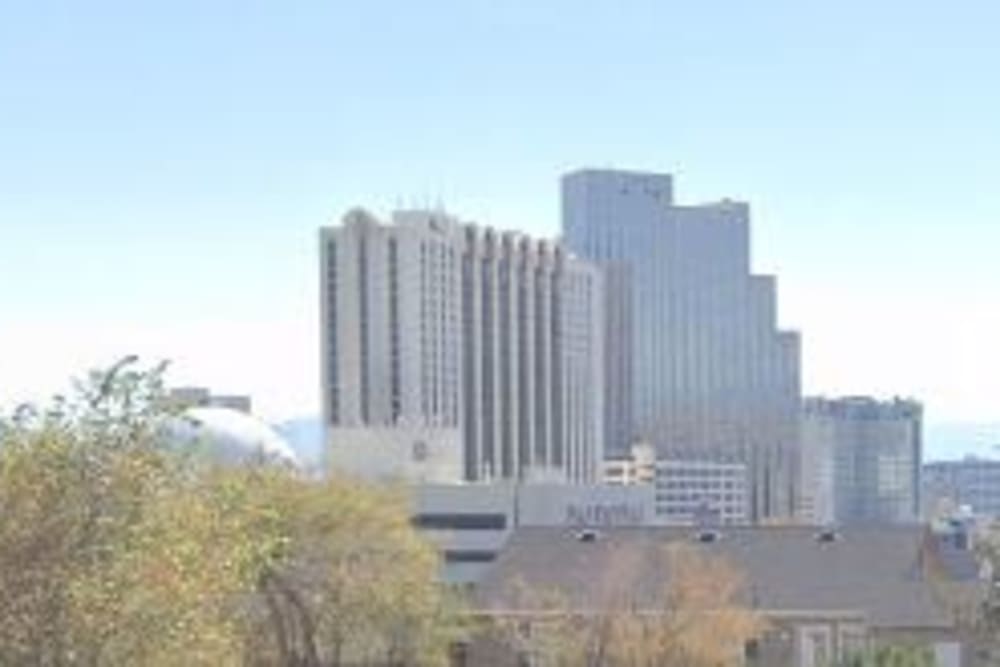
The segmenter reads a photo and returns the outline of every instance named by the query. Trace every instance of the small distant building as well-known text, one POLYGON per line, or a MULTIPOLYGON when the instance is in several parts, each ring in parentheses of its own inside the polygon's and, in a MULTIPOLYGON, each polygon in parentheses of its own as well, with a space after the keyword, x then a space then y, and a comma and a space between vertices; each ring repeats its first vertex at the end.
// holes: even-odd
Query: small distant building
POLYGON ((696 460, 657 459, 655 447, 640 442, 632 447, 628 456, 606 459, 604 463, 604 484, 611 486, 649 485, 655 489, 653 512, 657 523, 675 525, 709 524, 714 525, 732 525, 748 523, 750 515, 749 477, 747 464, 696 460))
POLYGON ((933 515, 936 508, 948 505, 956 509, 966 507, 975 516, 987 518, 1000 517, 1000 460, 982 458, 970 456, 961 460, 932 462, 923 466, 923 482, 924 504, 928 516, 933 515))
POLYGON ((896 398, 887 402, 868 397, 847 397, 838 399, 810 398, 804 402, 802 429, 802 462, 800 485, 803 491, 801 509, 815 523, 911 523, 920 520, 920 483, 922 452, 922 405, 915 401, 896 398))
POLYGON ((195 386, 188 387, 177 387, 170 390, 169 395, 171 399, 187 407, 212 407, 225 408, 248 414, 252 414, 252 401, 249 395, 223 394, 213 394, 208 388, 195 386))
POLYGON ((662 460, 655 463, 655 512, 661 523, 674 525, 697 524, 726 525, 746 524, 749 520, 750 513, 748 468, 745 464, 704 461, 662 460))
POLYGON ((655 449, 651 444, 643 443, 633 445, 628 455, 619 457, 606 458, 604 462, 604 483, 612 485, 651 484, 656 480, 656 456, 655 449))

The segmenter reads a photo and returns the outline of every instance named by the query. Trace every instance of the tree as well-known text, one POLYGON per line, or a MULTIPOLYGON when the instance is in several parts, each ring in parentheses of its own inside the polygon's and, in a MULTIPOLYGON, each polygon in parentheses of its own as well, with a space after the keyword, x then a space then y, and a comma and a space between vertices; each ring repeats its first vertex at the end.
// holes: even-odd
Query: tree
POLYGON ((144 370, 127 358, 106 372, 90 374, 70 398, 57 398, 48 409, 22 408, 0 425, 0 664, 65 665, 274 665, 290 667, 367 663, 393 666, 441 664, 457 626, 450 599, 436 582, 438 555, 409 525, 409 513, 401 493, 340 478, 319 484, 282 467, 216 467, 203 458, 187 456, 166 442, 168 420, 179 418, 163 392, 164 365, 144 370))
POLYGON ((163 392, 164 364, 150 369, 138 369, 129 357, 107 371, 91 373, 69 398, 57 397, 46 410, 23 407, 0 426, 0 588, 0 664, 101 665, 236 664, 239 644, 237 629, 225 613, 224 602, 247 585, 246 573, 237 555, 248 537, 229 530, 224 507, 213 503, 214 497, 199 494, 201 483, 183 457, 171 454, 161 443, 162 424, 173 415, 163 392))
POLYGON ((556 588, 530 586, 520 578, 509 582, 509 609, 485 619, 475 635, 473 664, 489 664, 504 667, 526 663, 547 667, 574 667, 590 664, 591 649, 588 635, 594 626, 593 620, 574 611, 570 596, 556 588))
POLYGON ((530 655, 537 664, 555 667, 725 667, 742 664, 745 644, 762 633, 765 625, 758 615, 741 604, 742 578, 727 562, 716 557, 706 557, 687 545, 665 545, 660 556, 666 582, 660 590, 644 589, 642 554, 634 549, 619 550, 597 588, 595 600, 581 599, 572 592, 553 589, 531 589, 522 582, 513 583, 509 613, 497 615, 490 630, 493 640, 511 647, 523 655, 530 655))
POLYGON ((250 521, 259 525, 251 531, 272 535, 274 549, 263 558, 258 571, 251 624, 256 641, 253 649, 262 664, 340 665, 347 664, 419 665, 444 664, 458 629, 453 601, 436 581, 440 565, 438 554, 411 526, 403 493, 340 478, 309 485, 274 471, 249 470, 244 473, 251 479, 242 487, 253 490, 244 507, 250 521))
POLYGON ((903 646, 896 645, 877 648, 848 658, 841 663, 843 667, 934 667, 936 663, 933 654, 929 649, 923 647, 903 646))
POLYGON ((983 527, 975 536, 974 551, 981 567, 985 585, 978 596, 973 597, 974 604, 970 612, 968 601, 969 596, 958 597, 951 591, 946 589, 942 596, 955 607, 965 612, 958 616, 962 628, 975 642, 977 651, 989 665, 1000 661, 1000 525, 994 522, 983 527))

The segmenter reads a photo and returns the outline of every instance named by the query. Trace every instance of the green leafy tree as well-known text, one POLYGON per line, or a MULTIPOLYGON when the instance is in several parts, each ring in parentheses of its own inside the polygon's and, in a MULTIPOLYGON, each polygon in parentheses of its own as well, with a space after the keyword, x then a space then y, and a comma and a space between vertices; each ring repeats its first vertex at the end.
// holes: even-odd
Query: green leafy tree
POLYGON ((105 372, 90 374, 69 398, 58 398, 45 410, 23 407, 3 423, 0 437, 0 561, 0 664, 105 665, 237 664, 240 635, 224 603, 248 585, 247 570, 239 558, 241 544, 253 537, 231 530, 225 507, 216 496, 201 493, 203 484, 183 457, 171 453, 163 441, 163 423, 173 415, 162 388, 165 365, 141 370, 130 357, 105 372))
POLYGON ((935 667, 935 660, 932 652, 925 647, 909 646, 884 646, 851 657, 842 662, 842 667, 935 667))
POLYGON ((21 408, 0 425, 0 665, 268 665, 306 667, 349 664, 430 665, 443 663, 457 627, 453 603, 436 581, 439 555, 410 526, 408 508, 399 492, 340 478, 317 484, 282 468, 255 466, 223 468, 177 451, 166 441, 168 420, 178 418, 163 390, 164 365, 144 370, 127 358, 108 371, 89 375, 69 398, 57 398, 48 409, 21 408))
POLYGON ((504 646, 544 667, 733 667, 743 664, 745 643, 759 636, 766 629, 763 620, 740 601, 743 581, 738 571, 721 558, 704 556, 686 545, 667 545, 660 555, 662 565, 670 574, 661 591, 644 591, 638 578, 644 568, 642 551, 619 549, 596 589, 595 598, 574 602, 573 592, 512 582, 510 594, 510 612, 497 614, 485 631, 487 639, 499 646, 504 646))
POLYGON ((440 565, 438 552, 413 530, 403 493, 338 477, 319 484, 302 484, 283 475, 261 471, 248 471, 254 498, 247 500, 252 520, 268 524, 274 548, 265 554, 258 573, 254 637, 259 637, 255 652, 265 664, 339 665, 350 664, 419 665, 444 664, 458 629, 455 602, 436 580, 440 565))

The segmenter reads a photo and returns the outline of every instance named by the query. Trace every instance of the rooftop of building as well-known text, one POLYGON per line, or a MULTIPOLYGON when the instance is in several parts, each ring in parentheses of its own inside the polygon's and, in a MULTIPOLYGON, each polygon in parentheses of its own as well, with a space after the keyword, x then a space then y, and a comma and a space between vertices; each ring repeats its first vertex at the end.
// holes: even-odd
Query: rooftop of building
POLYGON ((668 182, 674 180, 674 175, 666 172, 655 172, 632 169, 622 169, 610 167, 584 167, 567 172, 561 177, 565 180, 577 178, 596 178, 630 180, 664 181, 668 182))
POLYGON ((768 613, 861 613, 873 626, 899 628, 947 628, 951 619, 937 599, 930 571, 971 588, 976 585, 978 572, 972 553, 952 547, 932 536, 923 526, 893 526, 846 528, 832 533, 812 527, 733 527, 710 529, 675 527, 612 528, 586 532, 567 528, 517 528, 493 567, 487 572, 477 591, 477 604, 485 611, 530 611, 509 585, 518 580, 530 589, 557 589, 576 609, 593 609, 608 584, 607 573, 615 573, 615 586, 625 586, 640 604, 656 605, 653 596, 663 596, 670 577, 668 561, 662 557, 667 545, 688 544, 699 553, 721 557, 744 575, 744 603, 768 613), (621 559, 631 557, 629 568, 620 567, 621 559))
POLYGON ((412 227, 429 229, 444 235, 465 234, 466 240, 480 240, 488 245, 509 246, 524 252, 528 251, 574 260, 582 264, 587 264, 579 256, 566 248, 561 238, 550 238, 531 235, 520 230, 499 228, 462 219, 442 208, 403 208, 393 210, 386 220, 361 207, 353 207, 344 214, 339 226, 322 228, 322 234, 328 234, 339 228, 349 228, 412 227))
POLYGON ((923 407, 920 402, 912 398, 894 397, 890 399, 881 399, 870 396, 850 396, 836 397, 814 396, 805 398, 803 403, 806 414, 823 415, 851 418, 916 418, 921 416, 923 407))
MULTIPOLYGON (((993 468, 1000 467, 1000 459, 984 456, 967 454, 962 459, 927 461, 922 466, 927 469, 993 468)), ((1000 444, 996 447, 1000 448, 1000 444)))
POLYGON ((673 174, 661 172, 648 172, 639 170, 606 168, 583 168, 566 173, 562 177, 563 185, 582 184, 588 188, 608 189, 624 194, 642 194, 649 195, 660 203, 669 206, 672 210, 697 212, 699 216, 694 222, 704 222, 704 213, 713 209, 728 214, 722 219, 726 221, 734 220, 729 214, 735 211, 742 215, 734 219, 744 220, 749 212, 749 204, 744 201, 725 197, 715 200, 697 203, 675 203, 675 178, 673 174))

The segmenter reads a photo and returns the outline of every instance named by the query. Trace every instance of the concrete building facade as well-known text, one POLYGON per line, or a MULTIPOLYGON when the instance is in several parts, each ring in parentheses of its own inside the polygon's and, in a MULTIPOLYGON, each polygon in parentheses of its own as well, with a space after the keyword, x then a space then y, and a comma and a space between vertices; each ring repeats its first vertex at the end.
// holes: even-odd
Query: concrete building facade
POLYGON ((808 400, 805 405, 801 427, 800 485, 801 491, 799 499, 800 504, 799 515, 810 524, 825 526, 835 524, 837 517, 837 509, 835 503, 835 476, 839 438, 838 433, 839 423, 836 419, 822 418, 810 412, 808 400))
POLYGON ((664 525, 737 525, 749 523, 749 485, 747 465, 739 463, 721 463, 687 460, 661 460, 656 463, 656 514, 664 525))
POLYGON ((511 532, 519 527, 545 527, 575 530, 662 526, 696 526, 711 529, 748 523, 746 467, 734 464, 701 464, 660 462, 656 470, 656 481, 651 483, 610 484, 518 483, 503 481, 473 484, 435 483, 416 484, 412 487, 414 524, 441 549, 444 557, 444 579, 453 583, 475 583, 502 551, 511 532))
POLYGON ((341 226, 321 230, 322 368, 324 419, 329 430, 331 460, 365 476, 392 475, 436 481, 537 480, 592 482, 600 476, 603 424, 603 309, 601 273, 595 266, 571 256, 560 245, 464 223, 439 211, 398 211, 389 225, 360 210, 349 211, 341 226), (370 443, 360 448, 352 444, 361 435, 370 443))
POLYGON ((658 525, 663 520, 655 513, 653 485, 618 486, 551 483, 535 483, 523 484, 498 482, 487 484, 422 484, 413 486, 413 524, 442 551, 443 559, 443 579, 452 584, 475 584, 498 557, 512 532, 519 526, 542 526, 572 529, 588 529, 628 526, 658 525))
POLYGON ((676 205, 670 175, 589 169, 566 175, 562 182, 562 227, 568 249, 599 264, 605 270, 606 296, 605 376, 607 383, 605 438, 610 452, 624 452, 635 439, 655 443, 660 458, 707 460, 745 464, 750 473, 750 511, 754 519, 792 515, 796 505, 798 414, 800 399, 800 347, 798 334, 777 329, 775 278, 751 273, 749 206, 730 201, 698 206, 676 205))
POLYGON ((897 399, 882 401, 867 397, 848 397, 839 399, 813 398, 805 400, 802 429, 803 447, 809 467, 803 467, 803 487, 810 483, 814 496, 811 502, 818 516, 839 523, 909 523, 919 520, 921 508, 920 483, 922 448, 922 406, 916 401, 897 399))
POLYGON ((622 456, 614 456, 606 457, 604 461, 604 473, 603 480, 606 484, 615 485, 652 484, 656 480, 656 453, 652 445, 645 443, 637 443, 632 446, 629 454, 622 456))

